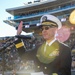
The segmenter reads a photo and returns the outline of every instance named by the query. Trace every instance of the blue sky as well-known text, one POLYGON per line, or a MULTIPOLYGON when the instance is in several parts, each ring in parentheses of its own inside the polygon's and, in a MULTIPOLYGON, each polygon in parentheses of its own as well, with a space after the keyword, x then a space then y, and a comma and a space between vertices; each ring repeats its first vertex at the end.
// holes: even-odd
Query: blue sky
POLYGON ((6 12, 6 9, 16 7, 25 5, 23 4, 26 3, 30 1, 34 2, 33 1, 35 0, 1 0, 0 3, 0 8, 1 6, 0 11, 0 37, 11 36, 12 36, 16 35, 16 31, 15 28, 3 22, 3 20, 5 20, 10 16, 12 16, 10 14, 6 12))

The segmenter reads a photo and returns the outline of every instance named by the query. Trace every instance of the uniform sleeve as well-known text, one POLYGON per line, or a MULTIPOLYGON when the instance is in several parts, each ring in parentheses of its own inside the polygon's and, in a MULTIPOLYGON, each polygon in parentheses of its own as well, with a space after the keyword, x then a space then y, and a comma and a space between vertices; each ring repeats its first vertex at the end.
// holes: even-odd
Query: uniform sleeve
POLYGON ((71 55, 71 51, 69 47, 65 46, 61 48, 61 51, 60 56, 61 54, 60 59, 60 71, 59 69, 58 75, 71 75, 71 64, 72 60, 71 55))

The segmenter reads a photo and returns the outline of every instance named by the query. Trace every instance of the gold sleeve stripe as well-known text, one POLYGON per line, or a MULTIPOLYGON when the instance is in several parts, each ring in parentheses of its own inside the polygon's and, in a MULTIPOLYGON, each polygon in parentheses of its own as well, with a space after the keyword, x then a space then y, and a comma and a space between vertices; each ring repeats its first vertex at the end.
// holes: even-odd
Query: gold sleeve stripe
POLYGON ((21 42, 15 45, 17 47, 15 48, 19 48, 25 45, 21 42))

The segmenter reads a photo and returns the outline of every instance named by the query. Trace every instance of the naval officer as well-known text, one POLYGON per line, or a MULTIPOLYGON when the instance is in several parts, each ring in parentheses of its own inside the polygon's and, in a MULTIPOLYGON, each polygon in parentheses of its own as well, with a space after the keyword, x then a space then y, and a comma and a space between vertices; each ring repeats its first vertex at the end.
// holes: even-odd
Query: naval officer
POLYGON ((26 52, 25 53, 22 57, 22 58, 25 62, 29 60, 32 61, 34 61, 33 64, 34 62, 34 66, 35 72, 43 72, 44 74, 51 75, 71 75, 71 60, 72 62, 71 55, 71 51, 70 49, 66 44, 62 43, 55 38, 55 35, 58 29, 59 29, 63 26, 62 25, 59 19, 56 17, 52 15, 43 15, 40 20, 40 24, 42 24, 38 27, 41 28, 42 35, 45 40, 45 42, 41 45, 35 49, 30 51, 26 52))
POLYGON ((39 48, 37 52, 37 58, 39 61, 43 66, 42 65, 43 70, 41 70, 45 72, 44 73, 46 72, 46 74, 50 75, 54 74, 59 75, 71 75, 71 51, 69 47, 65 44, 60 42, 55 38, 55 33, 56 35, 58 28, 59 30, 62 26, 62 25, 59 19, 56 17, 52 15, 43 15, 40 20, 41 24, 40 28, 41 26, 42 35, 45 40, 45 41, 39 48))

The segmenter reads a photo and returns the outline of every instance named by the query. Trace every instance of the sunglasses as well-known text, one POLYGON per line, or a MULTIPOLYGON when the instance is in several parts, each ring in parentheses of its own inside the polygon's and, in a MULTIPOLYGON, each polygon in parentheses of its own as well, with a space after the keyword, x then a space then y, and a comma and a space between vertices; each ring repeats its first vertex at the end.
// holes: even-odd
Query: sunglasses
POLYGON ((44 30, 49 30, 49 28, 53 28, 57 26, 44 26, 46 27, 41 27, 42 32, 44 30))
POLYGON ((51 27, 47 26, 46 27, 42 27, 41 30, 44 31, 42 30, 47 30, 51 27))

